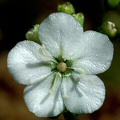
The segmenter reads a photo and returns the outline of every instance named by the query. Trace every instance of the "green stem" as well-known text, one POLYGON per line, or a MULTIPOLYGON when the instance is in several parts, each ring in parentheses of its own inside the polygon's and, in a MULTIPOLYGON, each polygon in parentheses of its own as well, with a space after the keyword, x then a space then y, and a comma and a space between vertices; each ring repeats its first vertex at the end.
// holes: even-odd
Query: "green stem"
POLYGON ((65 119, 66 120, 76 120, 76 115, 73 114, 69 112, 65 112, 64 114, 63 112, 63 115, 65 119))

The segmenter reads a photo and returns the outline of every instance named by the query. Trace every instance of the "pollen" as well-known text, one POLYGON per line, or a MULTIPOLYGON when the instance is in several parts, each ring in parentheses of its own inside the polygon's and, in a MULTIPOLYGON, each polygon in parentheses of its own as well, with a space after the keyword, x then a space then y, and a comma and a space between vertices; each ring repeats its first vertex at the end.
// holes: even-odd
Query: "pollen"
POLYGON ((63 72, 65 72, 68 68, 66 63, 62 62, 61 62, 57 64, 57 67, 58 71, 63 72))

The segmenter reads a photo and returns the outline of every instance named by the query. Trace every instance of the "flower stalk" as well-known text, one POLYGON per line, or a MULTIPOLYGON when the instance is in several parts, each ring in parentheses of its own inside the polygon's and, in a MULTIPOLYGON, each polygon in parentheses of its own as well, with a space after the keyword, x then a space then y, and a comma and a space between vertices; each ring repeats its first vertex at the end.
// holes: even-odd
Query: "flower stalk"
POLYGON ((71 113, 68 111, 64 113, 63 114, 63 115, 65 119, 66 120, 76 120, 76 115, 71 113))

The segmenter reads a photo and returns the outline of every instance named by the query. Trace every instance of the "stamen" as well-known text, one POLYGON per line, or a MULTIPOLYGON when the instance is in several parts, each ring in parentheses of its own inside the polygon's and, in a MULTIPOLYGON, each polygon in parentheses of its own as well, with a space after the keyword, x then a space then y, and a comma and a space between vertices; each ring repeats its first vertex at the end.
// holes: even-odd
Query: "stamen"
POLYGON ((51 72, 49 73, 39 77, 34 80, 35 79, 30 78, 29 83, 29 85, 35 84, 41 80, 47 77, 53 73, 51 72))
POLYGON ((82 77, 84 78, 86 75, 87 71, 86 70, 82 68, 81 70, 81 68, 69 67, 69 69, 75 69, 73 70, 81 72, 82 77))
POLYGON ((51 94, 56 90, 58 82, 58 77, 60 77, 60 73, 56 73, 56 75, 54 79, 54 81, 52 87, 49 92, 51 94))
POLYGON ((41 54, 45 57, 50 59, 52 61, 56 63, 59 63, 54 59, 56 58, 53 58, 49 53, 49 56, 46 50, 45 51, 45 46, 43 44, 42 47, 41 46, 39 50, 40 54, 41 54))

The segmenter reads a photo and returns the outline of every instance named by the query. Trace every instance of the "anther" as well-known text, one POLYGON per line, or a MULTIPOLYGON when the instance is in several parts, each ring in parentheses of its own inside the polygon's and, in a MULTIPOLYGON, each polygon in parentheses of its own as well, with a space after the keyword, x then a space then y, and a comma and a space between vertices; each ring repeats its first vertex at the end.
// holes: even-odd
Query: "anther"
POLYGON ((45 57, 49 59, 55 63, 57 63, 57 61, 45 50, 45 46, 43 44, 42 48, 41 46, 39 50, 40 54, 41 54, 45 57))

